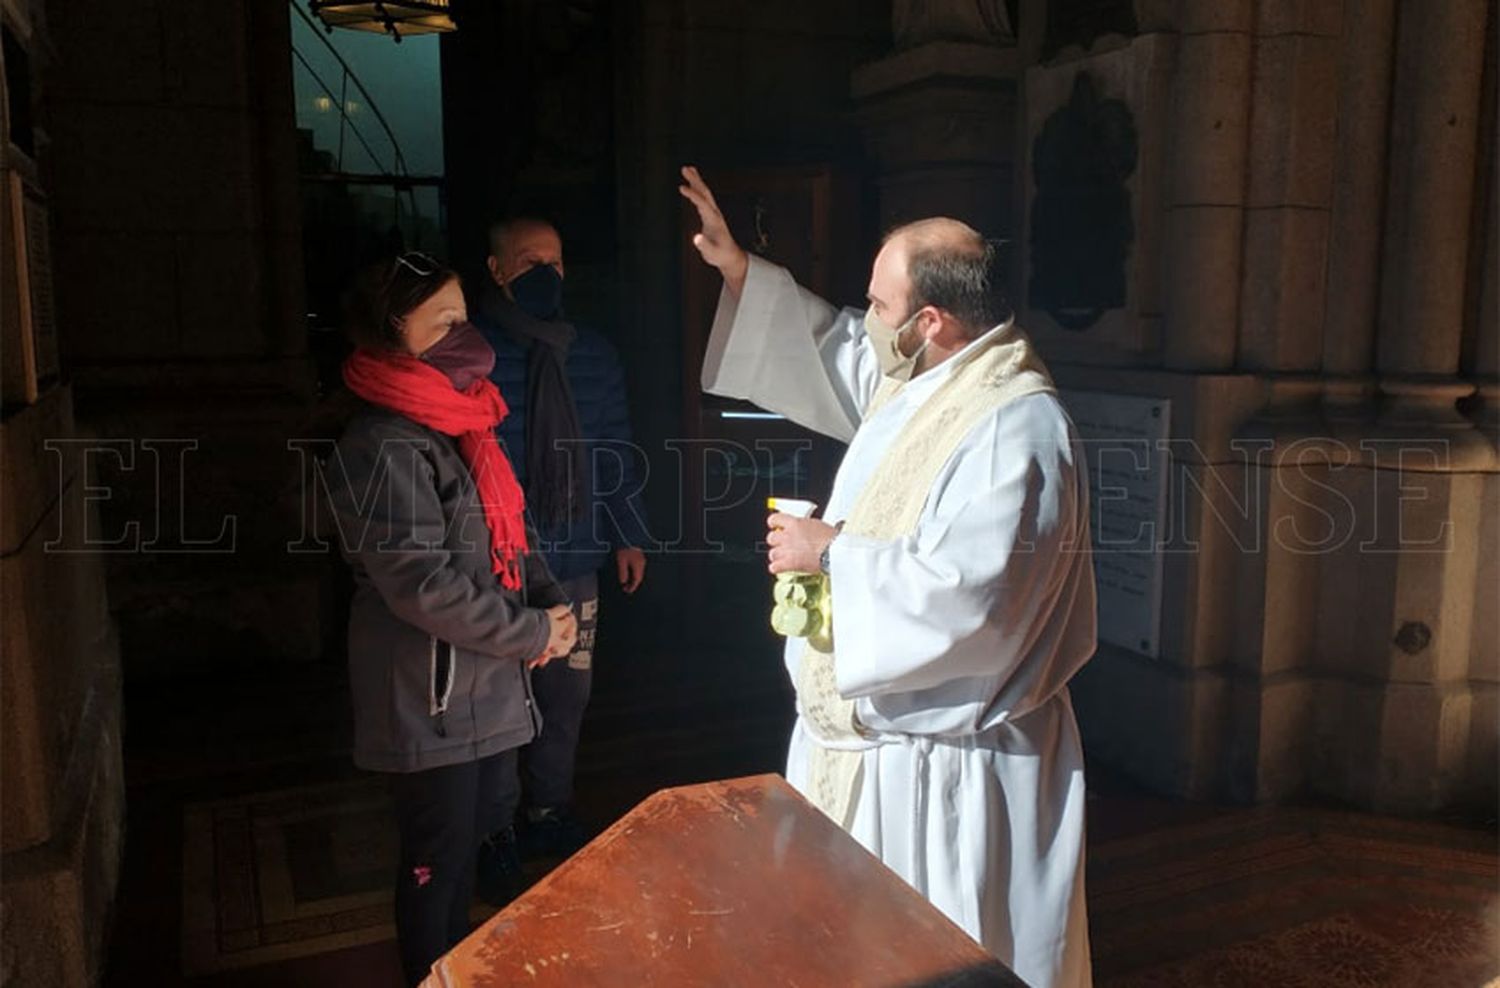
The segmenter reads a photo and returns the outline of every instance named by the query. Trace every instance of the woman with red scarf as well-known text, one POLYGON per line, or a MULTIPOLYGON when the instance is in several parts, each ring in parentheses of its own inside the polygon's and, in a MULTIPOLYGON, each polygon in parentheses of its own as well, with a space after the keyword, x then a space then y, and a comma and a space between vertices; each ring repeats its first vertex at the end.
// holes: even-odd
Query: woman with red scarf
POLYGON ((354 761, 362 768, 389 774, 400 837, 400 859, 395 900, 398 939, 406 980, 418 984, 438 957, 469 932, 468 913, 480 841, 509 822, 516 808, 516 751, 536 735, 539 725, 530 691, 529 668, 568 654, 577 632, 571 608, 529 541, 522 492, 493 431, 508 409, 489 377, 494 352, 468 321, 458 276, 423 254, 406 254, 368 273, 353 295, 347 326, 356 348, 344 366, 345 383, 366 404, 345 430, 327 477, 343 550, 356 579, 349 626, 349 660, 355 719, 354 761))

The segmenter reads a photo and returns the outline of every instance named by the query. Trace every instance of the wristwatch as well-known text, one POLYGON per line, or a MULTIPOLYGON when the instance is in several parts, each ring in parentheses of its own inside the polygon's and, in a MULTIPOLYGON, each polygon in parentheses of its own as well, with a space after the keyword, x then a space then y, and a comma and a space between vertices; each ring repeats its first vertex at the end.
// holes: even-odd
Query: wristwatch
POLYGON ((830 551, 832 543, 837 537, 843 526, 842 520, 835 527, 835 531, 833 536, 825 546, 820 554, 819 561, 819 567, 822 574, 826 575, 830 574, 831 563, 830 560, 830 551))

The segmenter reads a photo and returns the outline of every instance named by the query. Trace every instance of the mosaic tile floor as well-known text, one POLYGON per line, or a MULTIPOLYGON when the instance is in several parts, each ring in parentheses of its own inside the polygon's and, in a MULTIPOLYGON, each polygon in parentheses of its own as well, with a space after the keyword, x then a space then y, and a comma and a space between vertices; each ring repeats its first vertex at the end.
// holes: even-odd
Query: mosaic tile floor
POLYGON ((1340 812, 1276 809, 1232 811, 1208 823, 1171 827, 1091 847, 1088 877, 1092 944, 1100 988, 1194 988, 1214 986, 1327 986, 1331 988, 1422 988, 1426 986, 1481 986, 1500 973, 1500 946, 1497 942, 1497 863, 1493 833, 1340 812))

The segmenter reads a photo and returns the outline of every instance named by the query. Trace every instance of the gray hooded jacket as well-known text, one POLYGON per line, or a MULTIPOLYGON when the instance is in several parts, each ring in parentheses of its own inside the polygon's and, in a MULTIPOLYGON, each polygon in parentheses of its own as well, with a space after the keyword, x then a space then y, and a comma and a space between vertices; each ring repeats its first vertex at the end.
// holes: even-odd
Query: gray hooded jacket
POLYGON ((551 630, 545 607, 568 602, 538 553, 527 554, 521 592, 505 590, 491 569, 489 531, 456 440, 395 413, 369 405, 349 423, 326 474, 343 553, 354 571, 355 591, 351 607, 348 644, 355 727, 354 760, 360 767, 376 771, 409 772, 474 760, 528 743, 540 729, 525 662, 542 654, 551 630))

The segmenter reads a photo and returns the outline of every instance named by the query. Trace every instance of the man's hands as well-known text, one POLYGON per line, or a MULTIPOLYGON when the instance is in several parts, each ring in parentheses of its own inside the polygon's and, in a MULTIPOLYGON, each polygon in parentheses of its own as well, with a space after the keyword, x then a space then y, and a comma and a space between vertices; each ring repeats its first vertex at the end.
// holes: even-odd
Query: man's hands
POLYGON ((774 574, 789 572, 816 573, 820 571, 820 556, 837 532, 835 527, 817 519, 805 519, 778 512, 768 516, 769 571, 774 574))
POLYGON ((719 270, 729 291, 738 298, 743 288, 748 270, 748 255, 735 241, 711 191, 694 166, 684 166, 681 171, 685 184, 679 187, 680 193, 694 205, 699 214, 702 230, 691 239, 705 261, 719 270))
POLYGON ((646 567, 646 555, 641 549, 633 547, 624 547, 617 550, 615 554, 619 583, 624 593, 631 594, 642 584, 646 567))
POLYGON ((538 668, 544 666, 554 658, 565 656, 571 651, 577 639, 577 621, 569 604, 559 604, 546 609, 549 620, 550 628, 549 639, 542 654, 528 662, 528 668, 538 668))

